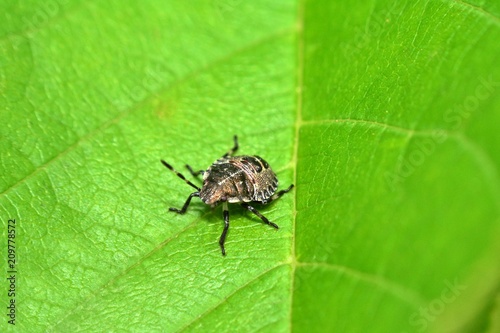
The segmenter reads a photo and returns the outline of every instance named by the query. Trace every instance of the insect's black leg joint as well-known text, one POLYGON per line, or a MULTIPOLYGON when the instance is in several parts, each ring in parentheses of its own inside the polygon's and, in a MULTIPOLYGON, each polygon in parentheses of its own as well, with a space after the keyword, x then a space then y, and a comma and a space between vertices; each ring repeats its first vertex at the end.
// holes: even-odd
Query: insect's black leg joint
POLYGON ((233 151, 234 152, 239 148, 238 139, 237 135, 234 135, 233 140, 234 140, 234 144, 233 151))
POLYGON ((269 203, 278 199, 282 196, 287 193, 292 189, 294 188, 294 184, 291 184, 287 189, 281 190, 276 193, 271 197, 266 201, 268 202, 262 202, 265 204, 269 203))
POLYGON ((237 151, 239 147, 237 135, 234 135, 233 139, 234 141, 234 146, 226 153, 221 157, 225 158, 232 156, 236 151, 237 151))
POLYGON ((170 206, 169 211, 175 212, 179 214, 184 214, 186 211, 193 197, 199 197, 199 192, 194 192, 190 194, 182 208, 180 209, 175 208, 171 207, 170 206))
POLYGON ((185 166, 194 177, 198 177, 200 174, 203 175, 205 171, 204 170, 194 171, 192 167, 190 165, 186 164, 185 166))
POLYGON ((242 203, 241 206, 247 209, 256 215, 265 223, 277 229, 279 229, 279 226, 276 224, 270 221, 263 215, 257 210, 253 207, 246 203, 242 203))
POLYGON ((227 234, 229 227, 229 213, 227 205, 227 202, 224 202, 223 205, 223 212, 224 224, 224 228, 219 241, 220 247, 221 247, 222 255, 225 256, 226 254, 224 245, 227 234))

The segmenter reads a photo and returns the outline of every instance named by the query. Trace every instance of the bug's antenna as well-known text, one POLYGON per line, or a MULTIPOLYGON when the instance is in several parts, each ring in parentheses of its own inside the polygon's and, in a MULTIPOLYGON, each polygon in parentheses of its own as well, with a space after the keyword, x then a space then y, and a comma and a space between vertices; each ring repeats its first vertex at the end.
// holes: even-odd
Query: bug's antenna
POLYGON ((196 189, 199 191, 201 191, 201 189, 197 186, 185 178, 182 174, 177 171, 169 164, 163 160, 161 160, 162 164, 177 175, 180 178, 186 182, 187 184, 196 189))

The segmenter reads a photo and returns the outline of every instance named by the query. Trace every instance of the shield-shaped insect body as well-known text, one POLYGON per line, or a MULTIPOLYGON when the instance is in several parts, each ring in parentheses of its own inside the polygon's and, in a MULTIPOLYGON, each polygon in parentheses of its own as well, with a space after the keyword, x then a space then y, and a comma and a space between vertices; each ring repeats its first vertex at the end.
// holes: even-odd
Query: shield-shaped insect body
POLYGON ((237 203, 255 214, 265 223, 277 229, 277 225, 269 220, 248 203, 267 204, 279 198, 293 188, 293 184, 286 189, 276 192, 278 185, 278 179, 266 161, 258 156, 232 156, 239 149, 237 136, 234 136, 234 146, 220 158, 215 161, 207 170, 194 171, 189 165, 185 165, 193 176, 203 175, 203 184, 200 188, 186 178, 165 161, 161 160, 164 165, 197 191, 191 193, 181 209, 172 208, 168 210, 181 214, 185 213, 193 197, 199 197, 204 203, 213 207, 222 204, 223 208, 224 228, 219 241, 223 256, 225 253, 224 245, 229 227, 229 218, 228 203, 237 203))

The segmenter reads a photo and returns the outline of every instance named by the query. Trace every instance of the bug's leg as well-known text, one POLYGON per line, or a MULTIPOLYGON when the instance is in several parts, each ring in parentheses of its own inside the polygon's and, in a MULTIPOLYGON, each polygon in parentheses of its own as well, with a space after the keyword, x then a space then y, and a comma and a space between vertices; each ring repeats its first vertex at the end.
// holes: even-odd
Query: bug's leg
POLYGON ((200 196, 199 192, 195 192, 191 193, 185 203, 181 209, 179 209, 171 207, 170 206, 169 211, 172 211, 180 214, 184 214, 186 211, 193 197, 198 197, 200 196))
POLYGON ((205 171, 204 170, 194 171, 191 166, 186 164, 186 167, 194 177, 198 177, 200 174, 203 175, 205 171))
POLYGON ((270 221, 263 215, 253 207, 246 203, 242 203, 241 206, 242 206, 250 211, 256 215, 265 223, 277 229, 279 229, 278 225, 270 221))
POLYGON ((222 156, 222 158, 226 158, 232 156, 238 149, 239 148, 237 136, 235 134, 234 137, 234 146, 227 152, 222 156))
POLYGON ((223 205, 223 212, 224 224, 224 228, 219 241, 220 246, 222 251, 222 255, 225 256, 226 254, 224 245, 227 234, 229 227, 229 214, 227 202, 224 202, 223 205))
POLYGON ((276 193, 267 200, 267 202, 264 202, 267 204, 278 199, 282 196, 290 191, 294 186, 292 183, 287 189, 283 190, 281 190, 276 193))
POLYGON ((177 175, 180 178, 186 182, 186 183, 199 191, 201 190, 200 188, 185 178, 182 174, 177 171, 169 164, 163 160, 161 160, 162 164, 177 175))

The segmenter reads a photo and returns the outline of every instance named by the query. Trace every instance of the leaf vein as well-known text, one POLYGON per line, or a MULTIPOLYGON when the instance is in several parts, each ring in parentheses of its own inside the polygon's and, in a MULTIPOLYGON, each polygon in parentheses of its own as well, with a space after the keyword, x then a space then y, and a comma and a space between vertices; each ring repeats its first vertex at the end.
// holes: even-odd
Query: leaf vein
POLYGON ((87 304, 91 304, 90 300, 96 298, 97 295, 102 295, 104 290, 115 283, 119 279, 124 276, 151 256, 180 235, 186 231, 194 227, 196 223, 212 212, 208 212, 197 218, 185 227, 172 235, 159 244, 150 251, 140 258, 134 263, 99 287, 95 289, 95 291, 87 296, 80 302, 75 306, 65 315, 52 326, 47 330, 50 331, 53 329, 74 313, 76 313, 81 306, 87 304))
MULTIPOLYGON (((297 87, 296 113, 295 124, 295 131, 291 165, 293 166, 293 183, 297 185, 298 178, 297 173, 299 140, 300 130, 302 126, 303 89, 304 83, 304 70, 305 66, 304 53, 305 36, 304 35, 304 20, 305 0, 299 0, 297 11, 297 58, 297 69, 296 73, 297 87)), ((296 241, 295 237, 296 233, 297 205, 297 192, 296 189, 293 193, 293 204, 291 248, 290 258, 291 264, 290 290, 289 309, 289 331, 292 332, 293 328, 292 324, 293 320, 293 299, 295 283, 296 255, 296 241)))
POLYGON ((67 148, 60 152, 50 159, 36 168, 29 174, 19 180, 0 194, 0 197, 7 194, 19 185, 27 181, 75 149, 82 144, 90 140, 114 124, 118 123, 122 119, 137 110, 160 92, 165 92, 173 89, 179 85, 205 72, 235 56, 253 49, 258 46, 284 36, 290 33, 291 29, 283 29, 247 44, 241 47, 190 72, 183 77, 161 88, 155 93, 151 93, 143 99, 104 123, 72 143, 67 148))
POLYGON ((318 262, 299 262, 298 267, 323 268, 329 270, 340 272, 375 286, 386 291, 416 308, 427 305, 426 300, 414 291, 378 275, 367 273, 344 266, 318 262))
POLYGON ((189 322, 184 326, 176 332, 180 332, 184 331, 195 323, 202 319, 214 311, 226 302, 228 299, 237 294, 237 293, 253 283, 262 277, 276 269, 289 263, 278 263, 277 265, 273 266, 268 269, 264 270, 262 273, 258 274, 244 284, 240 286, 223 298, 217 303, 212 306, 189 322))
MULTIPOLYGON (((492 13, 487 11, 483 8, 481 7, 465 1, 459 0, 451 0, 450 4, 451 3, 454 3, 472 12, 491 20, 494 24, 499 25, 500 25, 500 18, 496 16, 492 13)), ((441 0, 445 2, 449 2, 449 0, 447 1, 441 0)))

